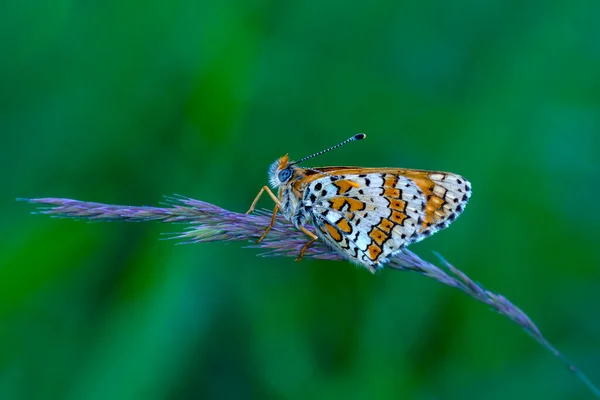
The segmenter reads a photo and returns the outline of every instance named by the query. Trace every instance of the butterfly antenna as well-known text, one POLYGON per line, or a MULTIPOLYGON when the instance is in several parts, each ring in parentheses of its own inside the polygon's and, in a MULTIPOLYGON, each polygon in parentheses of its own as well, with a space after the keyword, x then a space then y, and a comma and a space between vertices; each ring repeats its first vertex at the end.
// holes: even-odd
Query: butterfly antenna
POLYGON ((366 138, 366 134, 362 133, 360 133, 351 137, 336 145, 321 151, 308 156, 301 159, 290 164, 291 165, 299 164, 300 163, 311 158, 318 156, 335 149, 340 147, 350 142, 360 140, 366 138))

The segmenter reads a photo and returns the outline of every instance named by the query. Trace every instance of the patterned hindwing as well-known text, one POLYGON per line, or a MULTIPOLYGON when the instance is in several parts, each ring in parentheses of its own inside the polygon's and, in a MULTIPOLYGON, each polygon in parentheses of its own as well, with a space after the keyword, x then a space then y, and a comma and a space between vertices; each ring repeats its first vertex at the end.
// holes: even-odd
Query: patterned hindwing
POLYGON ((373 272, 380 268, 390 255, 399 250, 408 243, 418 240, 426 206, 426 200, 422 190, 410 179, 402 175, 387 173, 369 173, 325 176, 310 183, 304 193, 302 203, 305 211, 317 228, 317 234, 327 243, 350 259, 366 267, 373 272))
POLYGON ((443 172, 438 172, 411 170, 405 174, 420 188, 420 190, 424 193, 426 201, 425 213, 418 232, 419 234, 413 242, 419 241, 446 227, 452 222, 461 214, 469 199, 471 194, 471 185, 466 179, 459 175, 443 172))

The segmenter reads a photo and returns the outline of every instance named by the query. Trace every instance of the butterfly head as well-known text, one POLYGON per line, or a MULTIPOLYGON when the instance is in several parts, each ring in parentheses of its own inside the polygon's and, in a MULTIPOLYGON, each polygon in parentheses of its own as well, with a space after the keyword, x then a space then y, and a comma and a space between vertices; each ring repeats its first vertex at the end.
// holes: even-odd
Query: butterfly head
POLYGON ((276 160, 271 166, 269 170, 269 177, 270 183, 273 188, 277 188, 288 183, 291 179, 297 167, 296 167, 291 163, 287 154, 282 157, 276 160))

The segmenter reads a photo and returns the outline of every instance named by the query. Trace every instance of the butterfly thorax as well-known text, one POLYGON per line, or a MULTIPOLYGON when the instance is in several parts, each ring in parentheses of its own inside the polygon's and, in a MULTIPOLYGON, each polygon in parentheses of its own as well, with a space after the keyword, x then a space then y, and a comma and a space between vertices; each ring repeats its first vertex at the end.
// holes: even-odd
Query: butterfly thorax
POLYGON ((320 175, 315 171, 298 167, 290 163, 287 154, 273 163, 269 171, 269 175, 271 186, 278 189, 278 196, 282 206, 280 210, 285 217, 296 225, 301 224, 310 220, 310 215, 306 213, 302 212, 302 201, 306 186, 320 175))

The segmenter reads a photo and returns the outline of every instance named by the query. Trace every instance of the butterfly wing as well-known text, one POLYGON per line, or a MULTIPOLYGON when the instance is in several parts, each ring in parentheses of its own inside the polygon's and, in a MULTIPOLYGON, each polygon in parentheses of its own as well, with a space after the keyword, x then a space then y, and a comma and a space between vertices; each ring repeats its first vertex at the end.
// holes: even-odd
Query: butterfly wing
POLYGON ((420 230, 420 236, 417 241, 421 240, 430 235, 446 227, 458 217, 463 211, 471 195, 471 183, 460 175, 443 172, 437 172, 409 170, 406 175, 410 179, 422 190, 425 197, 426 203, 425 211, 420 230))
POLYGON ((308 207, 319 236, 332 247, 352 260, 366 267, 373 272, 382 266, 393 254, 409 244, 418 241, 444 227, 456 218, 466 203, 464 196, 458 196, 461 192, 469 197, 470 187, 467 181, 455 174, 404 169, 377 169, 328 167, 318 169, 323 175, 309 183, 304 193, 303 204, 308 207))

